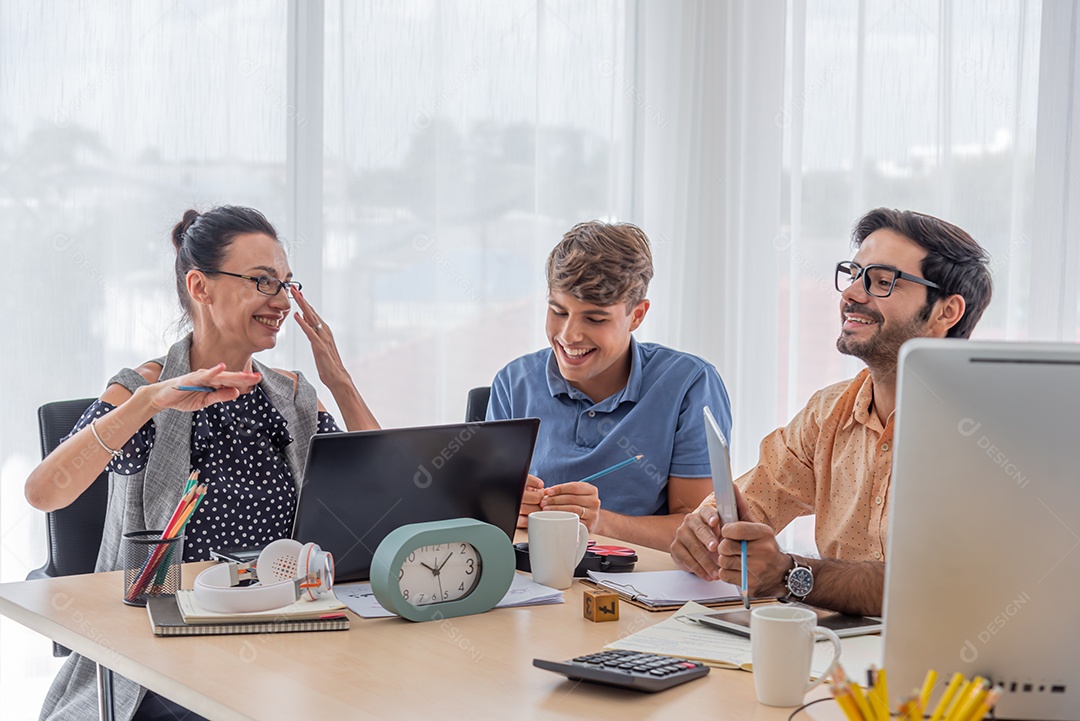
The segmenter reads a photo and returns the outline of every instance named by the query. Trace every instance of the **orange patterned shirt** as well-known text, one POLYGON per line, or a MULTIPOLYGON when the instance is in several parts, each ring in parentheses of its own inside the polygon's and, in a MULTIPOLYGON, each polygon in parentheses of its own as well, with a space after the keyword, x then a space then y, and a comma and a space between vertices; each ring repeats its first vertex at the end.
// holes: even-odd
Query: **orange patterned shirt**
POLYGON ((757 518, 779 532, 797 517, 816 514, 815 539, 821 557, 851 561, 884 561, 888 521, 889 489, 892 465, 893 415, 883 427, 872 410, 873 384, 866 369, 853 378, 818 391, 786 427, 775 430, 761 442, 758 466, 735 481, 757 518))

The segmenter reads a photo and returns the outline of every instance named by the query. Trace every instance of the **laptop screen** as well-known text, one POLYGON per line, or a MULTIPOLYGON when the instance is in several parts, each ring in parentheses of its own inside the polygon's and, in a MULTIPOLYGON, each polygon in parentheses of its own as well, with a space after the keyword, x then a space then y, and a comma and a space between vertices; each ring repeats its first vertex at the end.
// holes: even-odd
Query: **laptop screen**
POLYGON ((502 529, 512 540, 540 420, 536 419, 511 420, 317 435, 312 438, 293 534, 296 541, 315 543, 334 554, 337 582, 367 579, 376 547, 393 530, 405 524, 465 517, 484 521, 502 529))

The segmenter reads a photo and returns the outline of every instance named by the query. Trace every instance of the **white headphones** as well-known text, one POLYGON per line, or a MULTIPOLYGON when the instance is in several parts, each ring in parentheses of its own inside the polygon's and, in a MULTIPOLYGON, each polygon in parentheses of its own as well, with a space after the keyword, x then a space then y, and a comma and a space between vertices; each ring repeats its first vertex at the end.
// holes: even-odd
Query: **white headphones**
POLYGON ((194 581, 194 595, 197 602, 205 610, 222 613, 244 613, 270 610, 289 605, 303 598, 314 600, 332 590, 334 578, 334 563, 332 555, 313 543, 302 544, 292 539, 280 539, 270 543, 261 552, 254 566, 250 564, 224 563, 213 566, 201 572, 194 581), (237 587, 240 581, 248 578, 257 579, 258 583, 250 586, 237 587))

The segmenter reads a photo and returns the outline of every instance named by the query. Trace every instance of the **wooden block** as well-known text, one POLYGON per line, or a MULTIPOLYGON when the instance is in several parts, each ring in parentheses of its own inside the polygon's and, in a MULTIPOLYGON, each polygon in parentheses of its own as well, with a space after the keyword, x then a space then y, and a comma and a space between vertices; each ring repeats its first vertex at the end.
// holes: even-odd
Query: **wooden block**
POLYGON ((614 592, 598 590, 584 590, 584 618, 596 622, 615 621, 619 619, 619 602, 618 595, 614 592))

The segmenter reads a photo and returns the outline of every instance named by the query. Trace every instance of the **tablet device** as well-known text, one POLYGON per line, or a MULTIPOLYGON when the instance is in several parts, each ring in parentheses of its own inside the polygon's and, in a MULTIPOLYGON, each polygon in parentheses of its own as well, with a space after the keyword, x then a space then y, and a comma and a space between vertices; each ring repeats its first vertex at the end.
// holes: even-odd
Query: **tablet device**
POLYGON ((238 563, 252 563, 258 560, 258 558, 265 545, 261 546, 249 547, 236 547, 214 550, 209 553, 214 560, 238 563))
MULTIPOLYGON (((882 619, 877 617, 849 615, 824 610, 801 604, 789 604, 814 610, 818 617, 817 625, 834 631, 839 638, 878 633, 882 630, 882 619)), ((741 608, 694 615, 694 619, 701 623, 750 638, 750 627, 751 611, 741 608)))
POLYGON ((737 508, 727 440, 707 405, 703 410, 716 506, 722 524, 738 522, 737 508))

